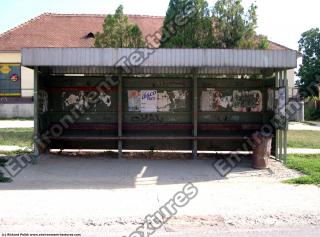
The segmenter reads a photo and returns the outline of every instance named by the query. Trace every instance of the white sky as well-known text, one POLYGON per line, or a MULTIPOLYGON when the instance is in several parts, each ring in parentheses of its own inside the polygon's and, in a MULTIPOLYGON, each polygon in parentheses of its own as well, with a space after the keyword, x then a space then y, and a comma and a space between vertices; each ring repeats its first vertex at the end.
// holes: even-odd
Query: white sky
MULTIPOLYGON (((0 33, 1 33, 40 14, 45 12, 64 13, 113 13, 119 4, 123 4, 125 13, 130 14, 157 15, 165 15, 169 0, 78 0, 0 0, 0 33)), ((313 27, 320 27, 320 0, 256 0, 258 7, 258 33, 265 34, 271 40, 294 49, 298 49, 298 43, 301 33, 313 27)), ((245 7, 254 1, 248 0, 243 0, 245 7)), ((208 1, 211 7, 216 0, 208 1)))

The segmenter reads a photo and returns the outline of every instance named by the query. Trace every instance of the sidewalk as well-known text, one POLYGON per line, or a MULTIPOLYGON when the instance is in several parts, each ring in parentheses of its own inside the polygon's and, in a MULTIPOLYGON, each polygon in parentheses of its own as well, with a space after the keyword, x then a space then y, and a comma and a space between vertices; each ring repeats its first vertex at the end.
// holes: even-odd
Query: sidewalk
POLYGON ((289 130, 305 130, 316 131, 320 131, 320 123, 318 122, 307 122, 303 123, 297 122, 290 122, 289 125, 289 130))
POLYGON ((288 148, 287 153, 290 154, 320 154, 320 149, 316 149, 302 148, 288 148))
POLYGON ((320 127, 320 121, 305 121, 305 123, 310 124, 312 126, 316 126, 320 127))
POLYGON ((0 120, 0 128, 33 128, 34 124, 34 121, 32 120, 0 120))
POLYGON ((31 149, 27 147, 11 146, 1 145, 0 148, 0 153, 3 152, 10 152, 23 150, 26 151, 31 151, 31 149))

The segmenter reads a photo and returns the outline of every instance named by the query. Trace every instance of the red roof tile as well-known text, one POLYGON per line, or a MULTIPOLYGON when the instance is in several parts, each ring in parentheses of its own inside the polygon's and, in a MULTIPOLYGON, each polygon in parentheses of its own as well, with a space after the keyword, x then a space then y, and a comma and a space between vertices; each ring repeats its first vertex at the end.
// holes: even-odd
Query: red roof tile
MULTIPOLYGON (((57 14, 45 13, 0 35, 0 50, 4 51, 17 50, 27 47, 92 47, 94 40, 95 39, 86 37, 90 32, 95 33, 102 30, 102 26, 104 21, 105 15, 89 15, 83 14, 79 15, 75 14, 57 14)), ((163 23, 163 17, 149 16, 128 15, 129 21, 138 25, 144 36, 151 34, 160 29, 163 23)))
MULTIPOLYGON (((105 15, 89 14, 63 14, 45 13, 8 31, 0 35, 0 51, 18 51, 22 48, 41 47, 92 47, 94 42, 94 38, 86 37, 90 32, 95 33, 102 30, 102 26, 104 21, 105 15)), ((164 17, 156 16, 128 15, 129 21, 138 25, 144 35, 153 34, 157 31, 160 30, 163 24, 164 17)), ((270 42, 270 48, 279 50, 288 48, 273 42, 270 42)))

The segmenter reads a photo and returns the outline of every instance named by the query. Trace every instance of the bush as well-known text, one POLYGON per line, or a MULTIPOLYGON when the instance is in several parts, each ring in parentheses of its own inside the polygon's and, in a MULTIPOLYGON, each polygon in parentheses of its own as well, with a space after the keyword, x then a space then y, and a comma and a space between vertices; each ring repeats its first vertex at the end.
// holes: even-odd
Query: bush
POLYGON ((305 111, 305 120, 319 120, 320 118, 320 110, 318 110, 314 108, 306 108, 305 111))
POLYGON ((305 114, 305 120, 319 120, 320 118, 320 101, 318 97, 310 97, 306 99, 304 104, 305 106, 305 111, 304 116, 305 114))

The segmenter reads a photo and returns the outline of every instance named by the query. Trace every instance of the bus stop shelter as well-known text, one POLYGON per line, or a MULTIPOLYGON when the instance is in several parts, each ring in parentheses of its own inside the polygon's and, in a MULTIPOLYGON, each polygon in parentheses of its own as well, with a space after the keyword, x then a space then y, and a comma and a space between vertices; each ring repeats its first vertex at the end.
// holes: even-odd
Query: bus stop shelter
POLYGON ((287 141, 288 93, 286 71, 297 67, 297 52, 292 50, 251 50, 229 49, 152 49, 74 48, 24 48, 22 52, 22 65, 34 69, 35 149, 37 154, 50 149, 118 149, 120 158, 123 150, 179 150, 192 151, 195 160, 199 151, 251 151, 253 134, 264 133, 273 136, 272 153, 278 160, 285 160, 287 141))

